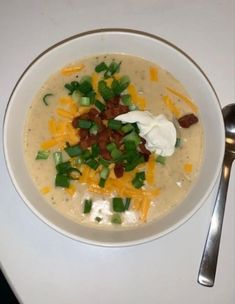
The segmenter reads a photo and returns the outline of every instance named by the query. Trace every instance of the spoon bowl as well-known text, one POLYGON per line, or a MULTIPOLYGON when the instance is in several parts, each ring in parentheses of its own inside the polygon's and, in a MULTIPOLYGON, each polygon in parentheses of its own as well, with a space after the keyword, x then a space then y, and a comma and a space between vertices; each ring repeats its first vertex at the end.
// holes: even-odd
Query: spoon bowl
POLYGON ((229 181, 232 164, 235 157, 235 104, 230 104, 223 108, 222 112, 224 120, 225 128, 226 142, 224 159, 223 163, 222 172, 217 195, 214 208, 211 219, 210 227, 208 233, 206 243, 204 249, 198 276, 198 280, 199 284, 209 287, 213 287, 215 278, 220 241, 224 214, 229 181))
POLYGON ((223 114, 225 123, 226 139, 226 150, 235 153, 235 104, 231 104, 223 108, 223 114))

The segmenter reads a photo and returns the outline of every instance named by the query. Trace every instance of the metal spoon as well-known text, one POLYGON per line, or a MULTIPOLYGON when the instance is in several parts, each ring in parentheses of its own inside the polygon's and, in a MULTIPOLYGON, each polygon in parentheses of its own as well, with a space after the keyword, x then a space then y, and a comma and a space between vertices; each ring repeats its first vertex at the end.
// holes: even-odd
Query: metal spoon
POLYGON ((198 283, 211 288, 214 284, 220 242, 225 206, 230 174, 232 163, 235 158, 235 104, 231 104, 224 107, 222 111, 224 119, 226 135, 226 141, 225 152, 220 182, 215 204, 213 212, 205 246, 200 266, 198 277, 198 283))

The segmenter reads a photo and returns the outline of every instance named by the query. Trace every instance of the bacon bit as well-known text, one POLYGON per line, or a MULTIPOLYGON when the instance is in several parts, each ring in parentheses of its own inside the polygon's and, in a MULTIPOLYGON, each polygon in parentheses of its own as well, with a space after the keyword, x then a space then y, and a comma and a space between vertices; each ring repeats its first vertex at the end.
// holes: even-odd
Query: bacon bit
POLYGON ((89 141, 88 143, 87 139, 82 139, 84 140, 80 140, 78 143, 82 149, 86 149, 89 148, 89 141))
POLYGON ((147 162, 149 159, 150 154, 140 152, 139 154, 145 158, 143 159, 147 162))
POLYGON ((145 146, 145 142, 144 144, 143 142, 139 144, 139 147, 142 153, 145 154, 150 155, 151 153, 145 146))
POLYGON ((123 134, 117 131, 115 131, 113 130, 111 134, 111 136, 113 139, 115 143, 118 147, 120 147, 122 143, 123 134))
POLYGON ((100 154, 101 152, 102 157, 106 160, 111 160, 112 158, 110 152, 105 148, 106 149, 101 149, 100 154))
POLYGON ((120 96, 116 96, 111 99, 112 100, 107 101, 107 106, 108 108, 113 106, 114 105, 119 105, 120 101, 120 96))
POLYGON ((86 113, 89 119, 93 120, 99 115, 99 111, 97 109, 93 108, 91 108, 89 112, 86 113))
POLYGON ((80 138, 82 139, 86 138, 89 134, 89 131, 86 129, 80 129, 79 132, 80 138))
POLYGON ((106 127, 104 127, 104 129, 98 133, 98 135, 99 141, 103 141, 107 142, 110 137, 112 131, 108 128, 106 127))
POLYGON ((123 164, 119 163, 116 163, 114 167, 114 172, 117 178, 118 178, 122 177, 124 173, 124 169, 123 164))
POLYGON ((77 128, 79 119, 79 116, 75 117, 74 117, 72 121, 72 124, 73 128, 77 128))
POLYGON ((178 119, 179 125, 183 128, 188 128, 192 125, 198 122, 198 118, 192 113, 191 114, 187 114, 178 119))

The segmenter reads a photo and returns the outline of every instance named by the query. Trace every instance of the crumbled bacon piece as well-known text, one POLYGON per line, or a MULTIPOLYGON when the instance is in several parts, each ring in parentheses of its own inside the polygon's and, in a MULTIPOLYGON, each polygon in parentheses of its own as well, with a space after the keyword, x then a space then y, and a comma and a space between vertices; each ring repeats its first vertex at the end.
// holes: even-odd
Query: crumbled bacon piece
POLYGON ((195 116, 192 112, 191 114, 187 114, 178 119, 179 125, 183 128, 188 128, 192 125, 198 122, 198 120, 197 116, 195 116))
POLYGON ((124 173, 124 169, 123 164, 119 163, 116 163, 114 167, 114 172, 116 177, 118 178, 122 177, 124 173))
POLYGON ((105 148, 103 149, 101 149, 100 152, 102 157, 106 160, 111 160, 112 158, 110 152, 105 148))

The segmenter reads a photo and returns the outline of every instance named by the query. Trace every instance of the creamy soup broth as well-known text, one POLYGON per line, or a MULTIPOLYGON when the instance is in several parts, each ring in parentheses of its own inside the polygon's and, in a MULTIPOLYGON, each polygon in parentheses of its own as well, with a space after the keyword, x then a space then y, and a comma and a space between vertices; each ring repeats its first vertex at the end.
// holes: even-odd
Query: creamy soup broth
MULTIPOLYGON (((110 218, 113 213, 109 195, 89 193, 86 185, 78 181, 74 181, 75 192, 54 186, 56 170, 53 157, 50 155, 47 160, 34 160, 37 153, 40 149, 41 143, 52 137, 48 127, 50 119, 64 119, 57 115, 57 107, 64 108, 58 101, 68 95, 68 91, 63 84, 80 79, 85 75, 92 75, 97 64, 103 61, 110 63, 113 59, 117 62, 121 61, 120 75, 128 75, 132 83, 136 88, 139 95, 144 97, 147 103, 145 108, 154 115, 163 114, 171 121, 176 122, 175 113, 164 102, 163 96, 168 96, 179 111, 181 116, 193 112, 189 105, 182 97, 166 89, 170 88, 186 97, 190 97, 185 89, 170 73, 156 65, 143 59, 127 55, 112 54, 88 58, 75 62, 70 66, 84 65, 83 70, 62 76, 61 70, 50 77, 43 85, 33 100, 28 113, 25 127, 24 138, 25 160, 30 174, 35 184, 47 203, 73 221, 90 225, 104 225, 111 228, 110 218), (93 203, 92 210, 88 215, 83 213, 83 202, 85 198, 92 198, 93 203), (152 66, 157 70, 157 79, 151 81, 150 72, 152 66), (44 105, 43 98, 48 92, 54 95, 48 97, 48 106, 44 105), (97 222, 97 217, 101 218, 101 222, 97 222)), ((174 154, 166 158, 165 166, 156 162, 155 169, 155 187, 160 189, 160 194, 151 202, 146 221, 142 221, 139 209, 134 209, 131 202, 129 210, 121 214, 122 218, 122 227, 137 225, 161 218, 182 202, 190 190, 198 175, 203 155, 203 131, 199 111, 195 115, 199 118, 199 122, 187 128, 181 128, 177 125, 177 135, 180 139, 180 146, 176 148, 174 154)), ((49 151, 55 151, 59 147, 51 147, 49 151)))

